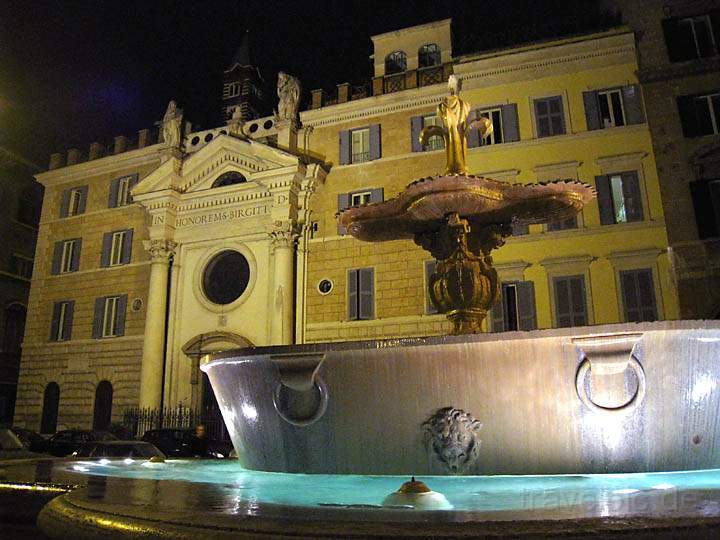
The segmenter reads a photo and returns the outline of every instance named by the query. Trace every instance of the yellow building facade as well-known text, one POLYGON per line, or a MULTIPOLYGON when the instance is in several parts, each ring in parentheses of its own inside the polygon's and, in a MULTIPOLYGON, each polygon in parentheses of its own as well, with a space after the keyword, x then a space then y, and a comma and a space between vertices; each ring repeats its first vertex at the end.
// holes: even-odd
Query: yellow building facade
POLYGON ((436 140, 422 148, 416 139, 421 128, 435 121, 434 110, 447 93, 446 80, 453 71, 463 82, 461 97, 494 121, 493 137, 485 142, 471 134, 468 158, 470 172, 509 182, 532 183, 566 178, 594 184, 600 196, 574 222, 520 228, 493 257, 504 286, 502 303, 485 322, 487 331, 523 330, 678 317, 678 301, 667 257, 667 239, 653 153, 635 73, 637 66, 633 33, 627 28, 481 55, 452 57, 449 20, 372 37, 377 51, 371 92, 340 83, 332 100, 313 90, 311 108, 300 113, 298 122, 269 117, 183 134, 175 145, 142 132, 135 142, 119 138, 104 152, 95 144, 84 161, 71 149, 65 163, 55 155, 49 171, 37 177, 46 188, 32 281, 15 422, 48 432, 63 427, 90 427, 120 420, 127 407, 202 407, 209 391, 198 366, 201 355, 239 346, 424 336, 449 333, 450 323, 430 305, 426 284, 435 262, 410 240, 371 244, 356 240, 339 228, 335 215, 345 207, 393 198, 412 181, 444 172, 445 152, 436 140))

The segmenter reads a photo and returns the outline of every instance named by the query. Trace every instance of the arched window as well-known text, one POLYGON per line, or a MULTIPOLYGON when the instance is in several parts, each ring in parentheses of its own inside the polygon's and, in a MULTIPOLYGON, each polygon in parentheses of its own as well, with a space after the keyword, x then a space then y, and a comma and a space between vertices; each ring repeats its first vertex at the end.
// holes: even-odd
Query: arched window
POLYGON ((97 385, 95 396, 93 420, 93 430, 98 431, 104 431, 109 428, 111 420, 113 390, 112 385, 109 381, 103 380, 97 385))
POLYGON ((405 52, 401 51, 395 51, 386 56, 385 62, 385 74, 388 75, 403 72, 407 70, 407 56, 405 52))
POLYGON ((20 304, 15 303, 7 307, 4 314, 4 326, 2 346, 2 350, 6 352, 16 352, 20 351, 24 332, 26 317, 26 308, 20 304))
POLYGON ((56 432, 57 428, 57 423, 60 392, 59 385, 55 382, 49 382, 46 387, 44 393, 42 415, 40 429, 40 433, 45 434, 52 434, 56 432))
POLYGON ((212 187, 213 188, 221 187, 236 184, 242 183, 246 182, 246 178, 240 173, 236 171, 230 171, 221 175, 213 182, 212 187))
POLYGON ((418 51, 419 68, 435 66, 441 64, 441 55, 439 46, 435 43, 423 45, 418 51))

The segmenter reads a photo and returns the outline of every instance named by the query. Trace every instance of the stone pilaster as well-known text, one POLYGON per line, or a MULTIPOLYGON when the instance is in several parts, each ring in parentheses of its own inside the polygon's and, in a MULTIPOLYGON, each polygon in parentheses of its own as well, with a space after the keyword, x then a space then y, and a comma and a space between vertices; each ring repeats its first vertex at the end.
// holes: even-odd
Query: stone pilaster
POLYGON ((140 396, 139 403, 140 407, 157 408, 161 406, 163 379, 164 349, 165 333, 165 317, 167 302, 168 271, 170 258, 175 252, 176 243, 165 239, 156 239, 144 242, 144 247, 151 255, 151 270, 147 303, 140 385, 140 396))
POLYGON ((271 301, 272 310, 270 344, 293 344, 294 314, 294 256, 295 246, 298 236, 297 226, 291 222, 277 222, 269 232, 270 237, 274 263, 273 267, 274 289, 271 301))

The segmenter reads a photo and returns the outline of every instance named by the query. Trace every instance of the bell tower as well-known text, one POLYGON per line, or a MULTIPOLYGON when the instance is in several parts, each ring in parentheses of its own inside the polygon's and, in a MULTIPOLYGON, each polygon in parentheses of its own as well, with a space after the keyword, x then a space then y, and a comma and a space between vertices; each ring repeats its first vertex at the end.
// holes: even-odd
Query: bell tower
POLYGON ((222 95, 222 116, 225 121, 230 119, 236 106, 240 107, 242 120, 247 121, 262 116, 264 107, 264 82, 257 67, 252 65, 248 30, 245 34, 239 47, 235 53, 229 65, 224 72, 222 95))

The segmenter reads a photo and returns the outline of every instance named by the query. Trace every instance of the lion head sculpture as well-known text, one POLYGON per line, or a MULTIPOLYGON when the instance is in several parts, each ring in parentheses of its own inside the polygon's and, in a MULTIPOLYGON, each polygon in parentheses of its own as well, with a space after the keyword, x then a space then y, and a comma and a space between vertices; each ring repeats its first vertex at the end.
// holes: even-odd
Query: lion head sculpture
POLYGON ((423 423, 424 437, 425 443, 432 460, 436 460, 446 473, 453 474, 461 474, 468 470, 478 458, 481 442, 478 434, 483 425, 471 415, 463 410, 452 407, 446 407, 438 410, 423 423))

